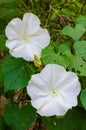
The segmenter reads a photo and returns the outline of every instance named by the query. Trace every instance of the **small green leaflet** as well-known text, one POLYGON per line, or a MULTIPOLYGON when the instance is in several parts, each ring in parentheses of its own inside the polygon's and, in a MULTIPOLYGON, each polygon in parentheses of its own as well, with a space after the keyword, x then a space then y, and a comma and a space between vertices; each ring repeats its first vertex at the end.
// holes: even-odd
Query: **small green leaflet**
POLYGON ((70 17, 72 17, 76 15, 74 11, 73 13, 73 11, 68 9, 69 8, 62 8, 62 13, 70 17))
POLYGON ((65 26, 62 30, 61 33, 64 35, 69 36, 74 40, 76 41, 80 39, 83 34, 84 34, 86 30, 84 26, 80 24, 76 24, 76 26, 74 28, 69 25, 65 26))

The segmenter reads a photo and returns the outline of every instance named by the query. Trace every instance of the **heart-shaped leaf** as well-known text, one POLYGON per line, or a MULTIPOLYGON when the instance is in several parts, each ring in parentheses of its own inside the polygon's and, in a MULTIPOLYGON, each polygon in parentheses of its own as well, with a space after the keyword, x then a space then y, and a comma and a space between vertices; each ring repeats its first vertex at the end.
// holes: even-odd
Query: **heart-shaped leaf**
POLYGON ((19 109, 18 105, 16 103, 12 102, 13 103, 9 103, 6 107, 4 113, 4 117, 5 121, 7 124, 11 129, 12 130, 25 130, 30 127, 30 125, 34 122, 35 118, 36 111, 35 110, 30 104, 30 103, 24 106, 22 107, 24 108, 19 109))
POLYGON ((70 57, 71 53, 69 48, 67 48, 69 47, 65 45, 61 45, 57 48, 57 52, 55 54, 54 48, 51 46, 50 46, 46 48, 42 51, 42 60, 45 65, 51 63, 59 64, 65 67, 66 69, 70 63, 70 57))
POLYGON ((76 55, 86 60, 86 41, 78 41, 74 43, 74 47, 76 55))
POLYGON ((19 58, 15 58, 11 56, 7 56, 5 60, 4 59, 3 68, 4 82, 4 88, 5 92, 10 90, 19 89, 17 88, 22 88, 26 87, 27 84, 29 79, 30 79, 31 76, 35 71, 29 64, 25 63, 25 61, 23 59, 19 58))
POLYGON ((83 34, 84 34, 86 30, 84 26, 80 24, 76 24, 76 26, 74 28, 70 26, 69 25, 64 27, 62 31, 61 31, 64 35, 69 36, 74 40, 76 41, 80 39, 83 34))

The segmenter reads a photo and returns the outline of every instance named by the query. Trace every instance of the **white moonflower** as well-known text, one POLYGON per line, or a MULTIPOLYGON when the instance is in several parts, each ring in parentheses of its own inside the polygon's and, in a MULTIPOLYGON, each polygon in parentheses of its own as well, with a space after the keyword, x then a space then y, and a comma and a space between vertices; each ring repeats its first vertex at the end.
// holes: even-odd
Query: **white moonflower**
POLYGON ((6 42, 6 46, 9 48, 10 52, 11 55, 15 57, 22 57, 26 60, 29 61, 33 61, 34 59, 34 55, 37 55, 40 59, 41 55, 41 50, 46 47, 49 43, 50 41, 50 37, 48 31, 46 29, 42 29, 40 26, 40 22, 37 16, 31 13, 26 13, 23 17, 22 21, 20 18, 15 18, 9 22, 5 29, 6 35, 8 39, 6 42))
POLYGON ((36 108, 38 113, 42 116, 51 116, 56 115, 58 116, 65 115, 69 108, 70 110, 72 107, 77 105, 77 97, 79 94, 81 87, 80 88, 80 83, 76 74, 72 72, 67 72, 64 67, 61 66, 56 64, 49 64, 47 65, 46 65, 44 69, 43 69, 41 73, 32 75, 31 79, 28 84, 27 87, 27 92, 31 98, 31 102, 32 106, 36 108))

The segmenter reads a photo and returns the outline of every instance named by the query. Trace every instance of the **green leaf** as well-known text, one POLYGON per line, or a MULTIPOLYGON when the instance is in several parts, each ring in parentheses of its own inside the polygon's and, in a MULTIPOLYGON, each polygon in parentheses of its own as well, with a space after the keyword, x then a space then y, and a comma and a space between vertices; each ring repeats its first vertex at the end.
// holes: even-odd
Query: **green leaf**
POLYGON ((42 51, 42 60, 45 65, 51 63, 59 64, 65 67, 65 68, 68 67, 69 63, 70 65, 70 57, 71 53, 69 48, 67 48, 69 47, 65 45, 62 45, 58 46, 56 50, 57 51, 55 54, 54 48, 50 46, 46 48, 42 51))
POLYGON ((17 16, 18 14, 18 9, 17 8, 9 7, 7 8, 1 8, 0 10, 0 14, 1 18, 5 20, 12 19, 12 18, 17 16))
POLYGON ((75 108, 67 112, 67 114, 62 118, 55 119, 55 116, 54 118, 44 117, 43 118, 44 123, 45 123, 48 129, 49 130, 85 130, 86 128, 86 113, 83 109, 79 108, 75 108))
POLYGON ((86 60, 86 41, 78 41, 74 43, 74 47, 76 55, 86 60))
POLYGON ((63 14, 67 15, 68 16, 72 17, 76 15, 74 12, 69 10, 70 9, 64 8, 62 10, 63 14))
POLYGON ((63 44, 69 48, 71 48, 71 44, 70 40, 64 40, 62 44, 63 44))
POLYGON ((50 46, 48 47, 44 49, 43 49, 42 53, 41 57, 42 55, 42 60, 45 65, 49 63, 57 63, 57 59, 58 61, 56 53, 54 51, 53 47, 50 46))
POLYGON ((65 35, 68 36, 69 36, 74 40, 76 41, 80 39, 83 34, 84 34, 86 30, 84 26, 79 24, 76 24, 75 28, 72 27, 68 25, 63 28, 61 32, 65 35))
POLYGON ((86 26, 86 16, 79 16, 74 20, 79 24, 83 24, 81 25, 86 26))
POLYGON ((80 96, 81 102, 83 106, 85 109, 86 111, 86 89, 83 89, 80 96))
POLYGON ((57 53, 60 54, 68 56, 71 56, 71 52, 67 44, 67 47, 65 44, 67 43, 68 45, 68 40, 66 43, 62 44, 58 47, 58 49, 57 53))
POLYGON ((3 77, 2 68, 2 64, 0 64, 0 87, 3 86, 3 77))
POLYGON ((0 4, 4 4, 2 3, 7 4, 12 4, 16 5, 20 3, 20 0, 0 0, 0 4))
POLYGON ((6 40, 6 36, 4 35, 0 35, 0 49, 4 51, 8 50, 5 45, 6 40))
POLYGON ((0 130, 5 130, 5 123, 3 117, 4 116, 0 116, 0 130))
POLYGON ((4 113, 4 117, 5 121, 7 124, 11 129, 12 130, 25 130, 30 127, 30 125, 34 122, 35 118, 36 111, 35 110, 31 105, 30 103, 23 106, 23 108, 19 109, 18 105, 17 104, 12 102, 13 103, 9 103, 6 107, 4 113))
POLYGON ((16 16, 18 16, 19 9, 18 6, 20 4, 21 0, 0 0, 0 16, 1 18, 6 20, 12 18, 16 16))
POLYGON ((80 58, 76 56, 72 55, 71 57, 71 61, 69 66, 69 70, 70 70, 74 71, 77 75, 84 76, 86 76, 86 62, 84 61, 80 58))
POLYGON ((27 84, 32 74, 34 74, 35 70, 27 63, 22 59, 20 58, 15 58, 11 56, 7 56, 5 60, 4 59, 3 68, 4 82, 4 88, 5 92, 10 90, 19 89, 17 88, 22 88, 26 87, 27 84))
POLYGON ((4 33, 5 28, 7 24, 7 22, 5 20, 1 19, 0 20, 0 35, 3 31, 4 33))

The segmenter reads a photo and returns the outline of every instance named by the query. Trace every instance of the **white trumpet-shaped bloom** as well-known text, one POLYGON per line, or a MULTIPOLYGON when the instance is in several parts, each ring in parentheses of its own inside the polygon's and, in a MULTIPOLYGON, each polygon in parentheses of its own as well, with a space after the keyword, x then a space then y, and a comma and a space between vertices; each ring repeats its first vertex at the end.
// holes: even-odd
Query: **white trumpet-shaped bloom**
POLYGON ((27 92, 31 98, 31 102, 32 106, 36 108, 38 113, 42 116, 49 116, 58 115, 58 116, 66 114, 67 111, 72 108, 72 107, 77 105, 77 97, 79 94, 81 88, 80 83, 76 74, 72 72, 67 72, 64 67, 61 66, 56 64, 49 64, 45 66, 45 68, 40 72, 42 73, 32 75, 31 79, 28 84, 27 87, 27 92))
POLYGON ((29 61, 33 61, 34 59, 34 55, 38 55, 36 56, 41 57, 41 50, 46 47, 49 43, 50 41, 50 37, 48 31, 46 29, 42 29, 40 26, 40 22, 37 16, 31 13, 26 13, 23 17, 22 21, 20 18, 15 18, 9 22, 5 29, 6 35, 8 39, 6 42, 6 46, 8 47, 10 51, 9 51, 12 56, 17 57, 22 57, 26 60, 29 61))

